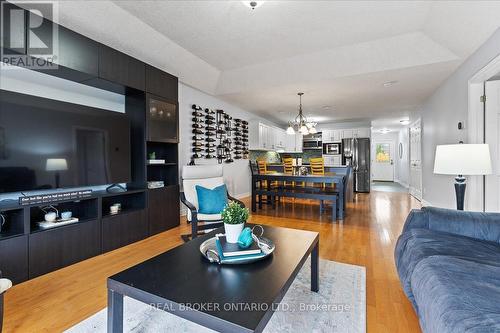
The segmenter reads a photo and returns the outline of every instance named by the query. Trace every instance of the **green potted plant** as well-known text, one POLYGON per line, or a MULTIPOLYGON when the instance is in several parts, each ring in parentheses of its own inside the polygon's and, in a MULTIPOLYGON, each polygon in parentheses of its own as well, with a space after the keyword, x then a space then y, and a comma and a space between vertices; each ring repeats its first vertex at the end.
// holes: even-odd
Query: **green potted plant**
POLYGON ((226 241, 229 243, 237 243, 239 235, 240 235, 244 228, 245 223, 249 216, 249 209, 242 207, 236 202, 230 202, 224 209, 221 214, 224 225, 226 237, 226 241))

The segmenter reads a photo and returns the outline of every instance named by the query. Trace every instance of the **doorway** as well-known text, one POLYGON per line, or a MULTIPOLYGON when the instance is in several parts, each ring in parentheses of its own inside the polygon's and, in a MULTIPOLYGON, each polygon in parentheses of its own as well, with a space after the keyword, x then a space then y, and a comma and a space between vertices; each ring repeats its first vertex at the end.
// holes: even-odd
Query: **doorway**
POLYGON ((500 123, 500 74, 498 77, 494 77, 490 80, 485 82, 485 94, 486 98, 485 103, 485 119, 484 123, 485 139, 485 143, 489 144, 492 164, 492 174, 485 176, 484 189, 485 193, 484 198, 485 198, 484 209, 488 212, 500 212, 500 174, 499 169, 500 123))
POLYGON ((486 176, 469 176, 467 182, 466 206, 468 210, 500 212, 500 191, 498 187, 500 185, 499 168, 500 137, 498 132, 500 128, 500 56, 498 56, 470 78, 468 89, 469 93, 468 100, 469 104, 468 113, 468 143, 486 143, 490 145, 490 152, 492 160, 492 168, 493 174, 486 176))
POLYGON ((394 182, 394 141, 374 141, 372 147, 373 150, 372 154, 373 158, 372 165, 372 177, 373 181, 379 181, 394 182))

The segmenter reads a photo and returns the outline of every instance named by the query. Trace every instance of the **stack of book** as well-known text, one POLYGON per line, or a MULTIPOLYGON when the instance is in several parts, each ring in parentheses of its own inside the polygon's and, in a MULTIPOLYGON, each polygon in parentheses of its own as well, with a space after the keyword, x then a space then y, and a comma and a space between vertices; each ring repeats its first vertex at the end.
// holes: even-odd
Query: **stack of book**
POLYGON ((258 259, 266 256, 255 242, 251 246, 247 248, 242 248, 236 243, 228 243, 225 236, 217 236, 216 242, 217 250, 222 261, 223 260, 227 260, 234 261, 254 259, 258 259))

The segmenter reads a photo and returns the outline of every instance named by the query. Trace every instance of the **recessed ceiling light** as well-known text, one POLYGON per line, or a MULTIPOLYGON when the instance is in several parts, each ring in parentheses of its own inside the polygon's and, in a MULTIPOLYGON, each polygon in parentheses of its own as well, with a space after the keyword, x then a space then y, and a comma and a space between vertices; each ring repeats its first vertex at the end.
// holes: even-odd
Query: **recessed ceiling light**
POLYGON ((279 114, 284 114, 287 112, 283 111, 278 111, 279 114))
POLYGON ((411 122, 407 119, 403 119, 405 120, 400 120, 400 123, 403 125, 407 125, 411 122))
POLYGON ((394 80, 392 81, 388 81, 383 83, 383 86, 387 88, 388 87, 390 87, 398 83, 398 81, 394 80))
POLYGON ((326 105, 322 107, 322 109, 327 110, 331 109, 332 107, 328 105, 326 105))
POLYGON ((261 6, 265 1, 242 1, 244 5, 253 10, 261 6))
POLYGON ((392 130, 385 128, 383 129, 382 129, 378 132, 385 134, 390 132, 392 130))

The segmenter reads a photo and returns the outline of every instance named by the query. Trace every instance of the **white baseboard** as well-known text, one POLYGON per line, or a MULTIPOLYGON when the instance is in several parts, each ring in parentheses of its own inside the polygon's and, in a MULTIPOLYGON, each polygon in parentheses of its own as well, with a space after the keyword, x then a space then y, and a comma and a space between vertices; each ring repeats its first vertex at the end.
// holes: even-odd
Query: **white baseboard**
POLYGON ((409 189, 407 188, 409 188, 409 184, 406 184, 408 183, 398 181, 399 184, 405 188, 409 189))

